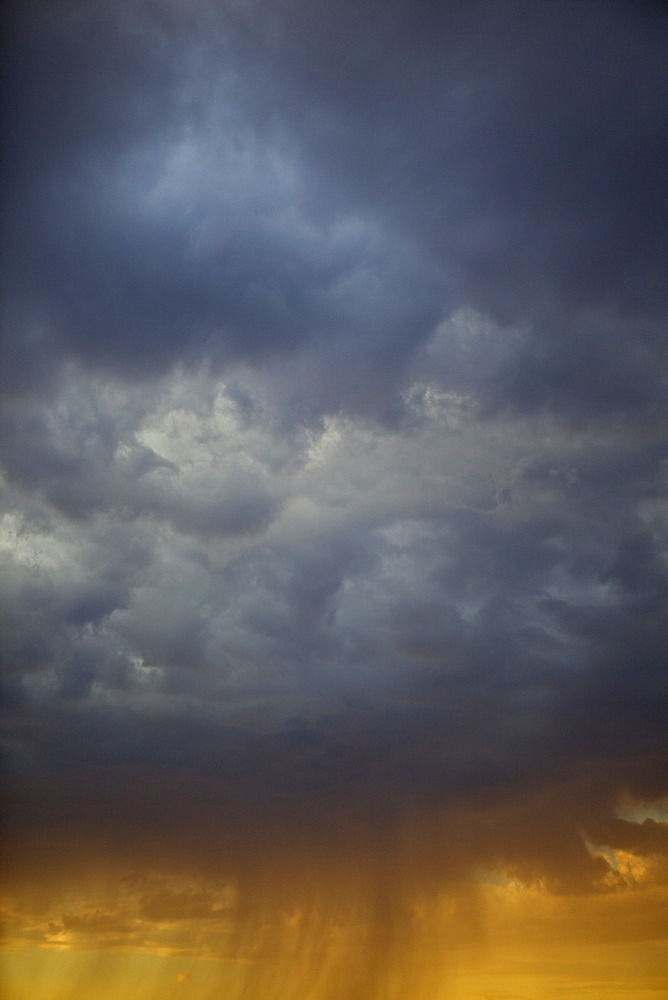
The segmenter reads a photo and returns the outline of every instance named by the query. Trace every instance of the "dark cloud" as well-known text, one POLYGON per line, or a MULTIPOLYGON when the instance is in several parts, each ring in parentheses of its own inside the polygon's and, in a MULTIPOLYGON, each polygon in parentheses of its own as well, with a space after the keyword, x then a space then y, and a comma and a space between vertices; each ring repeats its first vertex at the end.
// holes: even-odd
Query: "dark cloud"
MULTIPOLYGON (((10 323, 42 351, 58 350, 132 378, 148 377, 179 360, 268 359, 314 344, 333 360, 308 387, 327 409, 371 395, 384 413, 410 354, 426 339, 442 311, 469 304, 508 323, 530 323, 526 344, 495 372, 494 404, 591 410, 642 409, 664 395, 654 373, 666 303, 661 265, 665 250, 659 165, 663 161, 662 52, 666 20, 649 6, 640 11, 618 4, 537 8, 534 4, 427 4, 303 9, 289 4, 216 13, 203 6, 186 18, 174 4, 116 8, 68 6, 60 19, 44 10, 9 33, 8 258, 6 269, 10 323)), ((18 352, 16 381, 39 370, 18 352)))
MULTIPOLYGON (((9 322, 40 349, 73 355, 90 367, 103 367, 133 379, 150 377, 178 360, 194 363, 208 356, 218 365, 240 357, 257 361, 289 353, 312 338, 363 341, 362 353, 380 354, 409 327, 417 334, 437 311, 423 280, 403 250, 381 247, 372 227, 341 214, 318 221, 303 203, 303 169, 289 121, 276 127, 244 116, 243 92, 247 85, 238 57, 223 36, 215 45, 191 30, 168 37, 149 7, 112 16, 99 9, 31 26, 10 36, 10 72, 14 69, 9 125, 9 158, 7 244, 13 248, 6 270, 9 322)), ((19 350, 8 354, 18 367, 12 380, 24 382, 30 360, 19 350)))
MULTIPOLYGON (((656 4, 485 2, 465 3, 87 4, 27 4, 6 14, 5 266, 2 527, 8 849, 16 885, 47 869, 70 873, 105 856, 140 872, 131 907, 57 904, 53 933, 170 948, 170 923, 205 925, 225 954, 273 956, 286 913, 325 926, 314 885, 324 885, 340 927, 359 904, 369 952, 346 996, 384 1000, 381 972, 410 923, 406 902, 448 886, 471 908, 481 877, 547 885, 554 896, 600 896, 663 877, 665 833, 650 811, 633 823, 622 802, 651 810, 665 793, 666 621, 666 252, 661 165, 665 157, 665 12, 656 4), (162 869, 181 864, 203 873, 196 887, 169 882, 162 869)), ((248 995, 274 996, 258 971, 247 980, 248 995)), ((307 931, 296 929, 286 955, 313 947, 307 931)))

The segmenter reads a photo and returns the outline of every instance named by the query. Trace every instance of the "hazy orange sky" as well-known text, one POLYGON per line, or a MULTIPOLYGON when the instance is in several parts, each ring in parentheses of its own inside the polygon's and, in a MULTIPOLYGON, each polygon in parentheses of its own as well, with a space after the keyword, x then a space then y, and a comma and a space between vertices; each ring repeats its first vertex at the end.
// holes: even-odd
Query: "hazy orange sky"
POLYGON ((668 485, 668 299, 665 194, 668 11, 663 3, 610 0, 311 0, 15 0, 3 12, 3 192, 0 536, 3 682, 3 998, 21 1000, 663 1000, 668 997, 668 485))

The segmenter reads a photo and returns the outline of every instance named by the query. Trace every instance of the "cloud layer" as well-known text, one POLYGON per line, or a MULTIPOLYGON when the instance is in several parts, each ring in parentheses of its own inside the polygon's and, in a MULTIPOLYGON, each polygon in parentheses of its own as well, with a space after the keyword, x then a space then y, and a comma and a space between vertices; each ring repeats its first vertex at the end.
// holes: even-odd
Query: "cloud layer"
MULTIPOLYGON (((2 532, 8 839, 14 890, 21 896, 49 850, 51 878, 66 884, 76 858, 155 873, 118 906, 60 908, 55 934, 124 938, 150 950, 140 922, 222 920, 226 945, 247 956, 260 913, 308 912, 318 928, 357 903, 377 939, 348 995, 388 999, 380 970, 408 927, 407 902, 447 887, 470 901, 483 874, 562 895, 640 891, 665 879, 665 823, 651 811, 665 794, 667 541, 666 232, 661 165, 665 157, 665 14, 657 4, 561 3, 183 5, 175 2, 22 4, 7 14, 2 532), (176 859, 205 873, 198 884, 170 882, 176 859)), ((289 925, 285 954, 307 944, 289 925)))

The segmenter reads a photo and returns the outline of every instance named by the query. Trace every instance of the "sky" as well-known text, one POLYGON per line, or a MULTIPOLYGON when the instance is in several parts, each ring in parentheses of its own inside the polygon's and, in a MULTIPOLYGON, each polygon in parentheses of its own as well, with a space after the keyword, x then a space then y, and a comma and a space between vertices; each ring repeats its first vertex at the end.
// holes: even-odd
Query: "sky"
POLYGON ((3 13, 2 540, 4 996, 17 1000, 503 1000, 665 1000, 668 996, 668 638, 667 35, 667 8, 650 0, 450 0, 310 0, 22 0, 3 13))

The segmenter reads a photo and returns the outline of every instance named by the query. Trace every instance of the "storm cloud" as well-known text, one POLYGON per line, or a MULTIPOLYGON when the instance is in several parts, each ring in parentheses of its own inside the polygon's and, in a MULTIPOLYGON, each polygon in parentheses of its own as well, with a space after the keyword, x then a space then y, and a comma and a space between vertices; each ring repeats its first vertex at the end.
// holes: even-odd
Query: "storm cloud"
MULTIPOLYGON (((81 857, 140 873, 114 905, 78 911, 63 900, 56 933, 180 954, 175 940, 143 939, 142 921, 223 922, 227 930, 207 954, 251 955, 251 927, 302 906, 312 929, 281 934, 290 961, 357 899, 370 936, 346 996, 388 1000, 411 900, 449 885, 474 926, 473 892, 483 873, 590 899, 632 882, 618 852, 642 860, 657 887, 665 883, 665 752, 668 574, 667 472, 666 14, 659 4, 564 2, 182 4, 181 2, 16 4, 5 15, 2 559, 7 848, 16 898, 46 869, 65 885, 81 857), (199 869, 199 884, 169 882, 174 864, 199 869)), ((257 966, 235 997, 275 997, 257 966)), ((253 954, 277 957, 259 930, 253 954)), ((323 972, 318 998, 340 995, 323 972)))

